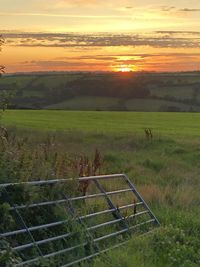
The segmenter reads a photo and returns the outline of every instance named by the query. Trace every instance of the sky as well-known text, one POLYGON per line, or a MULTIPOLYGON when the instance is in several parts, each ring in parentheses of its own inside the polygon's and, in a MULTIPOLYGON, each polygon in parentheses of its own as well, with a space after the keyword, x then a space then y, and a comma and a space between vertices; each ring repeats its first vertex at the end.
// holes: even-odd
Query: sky
POLYGON ((94 0, 0 0, 0 32, 5 40, 0 57, 0 64, 5 65, 7 72, 54 71, 185 71, 200 70, 200 0, 194 0, 116 0, 110 0, 104 1, 94 0))

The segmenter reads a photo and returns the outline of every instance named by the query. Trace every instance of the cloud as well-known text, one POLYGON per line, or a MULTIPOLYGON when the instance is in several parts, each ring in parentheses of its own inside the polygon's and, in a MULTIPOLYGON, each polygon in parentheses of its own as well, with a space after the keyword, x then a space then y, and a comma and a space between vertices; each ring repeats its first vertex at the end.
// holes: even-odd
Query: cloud
POLYGON ((199 12, 200 10, 200 8, 178 8, 174 6, 161 6, 161 11, 170 13, 170 12, 174 13, 178 13, 183 12, 181 13, 188 12, 199 12))
POLYGON ((184 8, 183 9, 179 9, 179 11, 184 12, 200 12, 200 9, 184 8))
POLYGON ((181 35, 193 36, 198 35, 200 36, 200 32, 198 31, 155 31, 155 33, 165 34, 176 35, 180 34, 181 35))
MULTIPOLYGON (((164 53, 150 54, 136 53, 130 54, 126 53, 128 54, 119 54, 108 56, 103 55, 105 54, 99 55, 76 56, 69 57, 71 56, 65 57, 58 57, 51 60, 37 60, 25 61, 21 62, 21 64, 31 66, 44 66, 42 67, 53 66, 71 67, 78 66, 86 66, 84 65, 91 66, 103 66, 109 64, 120 64, 118 63, 125 64, 131 64, 147 62, 147 63, 153 59, 154 59, 157 63, 160 58, 163 62, 163 58, 170 58, 174 60, 176 59, 183 60, 195 60, 196 58, 197 62, 200 58, 200 53, 192 53, 188 54, 184 53, 164 53)), ((162 62, 159 62, 159 64, 162 63, 162 62)))
POLYGON ((176 7, 174 6, 162 6, 161 9, 161 11, 168 12, 176 10, 176 7))
POLYGON ((69 68, 67 67, 72 68, 77 67, 75 68, 90 67, 100 67, 105 66, 105 62, 98 62, 100 63, 92 62, 81 62, 80 60, 74 61, 55 60, 41 60, 34 61, 36 60, 32 60, 30 61, 25 61, 20 63, 24 65, 27 67, 33 67, 50 68, 52 67, 55 68, 57 67, 62 68, 64 67, 69 68))
POLYGON ((118 0, 112 1, 114 0, 108 0, 103 2, 99 0, 54 0, 54 2, 52 6, 54 8, 71 7, 92 7, 101 6, 102 8, 102 4, 106 7, 111 7, 122 6, 126 5, 129 6, 131 2, 130 0, 118 0))
POLYGON ((88 14, 69 14, 51 13, 32 13, 28 12, 24 13, 18 12, 0 12, 0 16, 19 16, 19 17, 23 16, 28 17, 48 17, 59 18, 80 19, 124 19, 126 18, 127 20, 127 16, 123 15, 104 15, 98 14, 100 15, 94 14, 96 15, 88 14))
POLYGON ((126 66, 136 66, 138 70, 154 70, 163 71, 167 70, 170 71, 185 70, 186 63, 188 69, 193 70, 198 69, 199 64, 200 60, 200 53, 180 53, 176 52, 170 53, 165 53, 161 52, 156 54, 146 53, 126 53, 126 52, 117 54, 117 51, 110 55, 104 54, 102 50, 102 54, 86 54, 88 55, 83 54, 79 56, 70 56, 60 57, 43 60, 40 59, 36 60, 29 60, 21 62, 18 62, 18 66, 20 66, 20 69, 25 71, 29 70, 33 71, 50 70, 77 71, 89 71, 94 70, 103 71, 108 71, 119 68, 119 66, 125 65, 126 66))
POLYGON ((3 34, 7 45, 11 46, 32 47, 61 47, 65 48, 70 47, 74 48, 101 47, 131 46, 135 47, 138 46, 147 46, 163 48, 200 48, 200 32, 176 31, 158 31, 153 33, 143 34, 109 34, 111 33, 103 34, 77 34, 47 33, 11 33, 3 34))
POLYGON ((55 2, 60 5, 62 6, 63 5, 92 5, 97 4, 100 2, 96 0, 56 0, 55 2))

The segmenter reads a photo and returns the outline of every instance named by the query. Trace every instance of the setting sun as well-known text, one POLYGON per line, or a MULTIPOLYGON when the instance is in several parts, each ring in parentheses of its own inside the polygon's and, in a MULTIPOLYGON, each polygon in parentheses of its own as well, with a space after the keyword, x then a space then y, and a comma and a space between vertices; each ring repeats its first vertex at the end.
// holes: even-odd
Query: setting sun
POLYGON ((136 71, 135 66, 131 65, 127 65, 123 64, 125 65, 121 65, 115 68, 115 71, 122 72, 131 72, 136 71))
POLYGON ((128 72, 132 71, 132 69, 128 67, 123 67, 120 69, 118 69, 122 72, 128 72))
POLYGON ((199 70, 200 52, 200 34, 199 30, 200 16, 200 2, 196 0, 190 0, 187 6, 181 0, 175 5, 169 4, 170 0, 152 0, 152 5, 150 0, 139 1, 127 0, 111 0, 104 2, 93 0, 51 0, 47 1, 31 0, 27 1, 23 0, 18 1, 14 0, 0 1, 5 3, 1 5, 1 29, 0 34, 4 39, 4 45, 1 55, 1 64, 6 66, 6 73, 49 71, 81 71, 126 72, 149 71, 165 72, 176 71, 190 71, 199 70))

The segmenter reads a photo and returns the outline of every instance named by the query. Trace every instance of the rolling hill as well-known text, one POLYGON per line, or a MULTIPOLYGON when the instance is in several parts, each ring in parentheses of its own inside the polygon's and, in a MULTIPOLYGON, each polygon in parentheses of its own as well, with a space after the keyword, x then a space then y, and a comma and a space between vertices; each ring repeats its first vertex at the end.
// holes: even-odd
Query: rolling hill
POLYGON ((10 104, 10 108, 19 109, 42 109, 75 110, 122 111, 184 111, 186 112, 191 111, 198 112, 200 109, 200 72, 178 73, 88 73, 47 73, 19 74, 3 76, 0 80, 0 94, 15 94, 10 104))

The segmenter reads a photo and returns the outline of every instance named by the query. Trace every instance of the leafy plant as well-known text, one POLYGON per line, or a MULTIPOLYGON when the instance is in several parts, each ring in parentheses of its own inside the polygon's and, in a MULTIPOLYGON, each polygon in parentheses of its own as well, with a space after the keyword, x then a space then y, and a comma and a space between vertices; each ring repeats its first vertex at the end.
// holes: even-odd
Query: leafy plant
POLYGON ((12 267, 16 265, 14 264, 20 263, 20 259, 12 250, 9 244, 9 243, 2 239, 0 241, 0 266, 5 267, 12 267))

